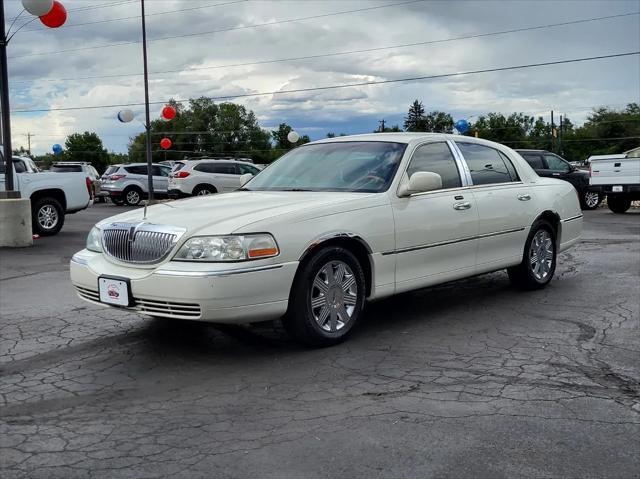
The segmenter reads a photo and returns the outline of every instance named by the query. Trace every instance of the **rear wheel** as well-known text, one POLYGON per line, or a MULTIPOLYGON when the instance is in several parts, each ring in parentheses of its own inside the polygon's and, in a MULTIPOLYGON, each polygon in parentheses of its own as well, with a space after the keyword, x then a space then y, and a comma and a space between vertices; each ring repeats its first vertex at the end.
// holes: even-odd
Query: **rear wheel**
POLYGON ((137 206, 142 199, 142 192, 139 188, 133 187, 129 187, 124 190, 123 194, 124 202, 129 206, 137 206))
POLYGON ((355 326, 363 309, 366 291, 364 272, 356 257, 349 251, 340 247, 327 247, 321 249, 309 260, 304 263, 295 278, 290 297, 289 308, 284 319, 284 325, 294 339, 313 346, 328 346, 336 344, 344 340, 355 326))
POLYGON ((544 220, 538 220, 533 224, 525 245, 522 263, 517 266, 508 269, 509 279, 517 286, 523 289, 531 290, 543 288, 552 280, 556 267, 556 234, 554 229, 550 223, 544 220))
POLYGON ((198 186, 194 188, 193 193, 194 196, 203 196, 213 194, 217 192, 216 188, 210 185, 198 185, 198 186))
POLYGON ((623 196, 607 196, 607 202, 608 206, 611 211, 618 214, 622 214, 626 212, 630 208, 631 204, 631 199, 623 196))
POLYGON ((582 209, 587 210, 594 210, 598 208, 603 199, 599 192, 592 192, 586 191, 582 193, 581 204, 582 209))
POLYGON ((35 201, 32 206, 32 231, 42 236, 51 236, 57 234, 64 224, 64 211, 59 201, 53 198, 45 197, 35 201))

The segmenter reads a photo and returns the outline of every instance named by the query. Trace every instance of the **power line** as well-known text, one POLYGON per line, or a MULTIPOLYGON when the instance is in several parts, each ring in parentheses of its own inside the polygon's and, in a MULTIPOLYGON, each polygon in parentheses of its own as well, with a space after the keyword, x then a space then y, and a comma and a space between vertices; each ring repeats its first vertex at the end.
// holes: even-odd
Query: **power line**
MULTIPOLYGON (((207 70, 249 66, 305 60, 372 52, 442 43, 462 40, 486 37, 528 31, 585 23, 630 16, 639 15, 640 12, 632 12, 623 14, 583 19, 551 24, 540 25, 508 30, 490 32, 433 40, 362 49, 285 58, 219 65, 193 68, 155 71, 149 72, 153 75, 171 73, 186 73, 207 70)), ((24 83, 38 81, 56 82, 116 78, 120 78, 136 76, 142 76, 142 73, 129 73, 125 74, 101 75, 81 77, 49 79, 34 79, 12 80, 12 83, 24 83)))
MULTIPOLYGON (((85 6, 83 7, 71 8, 67 9, 67 12, 73 12, 93 10, 114 6, 117 6, 134 3, 136 3, 140 0, 121 0, 119 1, 106 3, 102 4, 85 6)), ((17 18, 20 15, 7 19, 7 21, 11 21, 17 18)))
MULTIPOLYGON (((148 13, 144 16, 147 17, 177 13, 178 13, 220 6, 229 5, 248 2, 250 0, 236 0, 223 3, 212 4, 186 8, 175 10, 158 12, 148 13)), ((106 23, 134 19, 141 19, 140 15, 135 16, 121 17, 111 19, 99 20, 88 22, 65 25, 65 30, 68 28, 106 23)), ((30 29, 24 30, 21 32, 41 32, 42 28, 30 29)))
MULTIPOLYGON (((265 92, 248 93, 213 97, 205 97, 211 100, 226 100, 253 97, 317 91, 324 91, 362 86, 366 86, 428 80, 493 72, 507 71, 581 62, 638 55, 640 51, 629 52, 556 61, 535 63, 520 65, 475 70, 452 73, 420 76, 396 79, 369 81, 337 85, 332 85, 265 92)), ((110 104, 74 107, 39 109, 29 109, 13 110, 12 113, 29 113, 59 111, 86 110, 103 108, 122 107, 141 106, 145 103, 125 103, 121 104, 110 104)), ((149 104, 164 104, 166 101, 154 101, 149 104)), ((184 103, 190 100, 173 100, 177 103, 184 103)))
MULTIPOLYGON (((233 27, 223 29, 161 37, 147 40, 147 43, 172 39, 192 37, 259 27, 275 25, 328 17, 392 7, 427 1, 428 0, 409 0, 401 2, 360 8, 359 9, 347 10, 297 18, 271 21, 263 23, 233 27)), ((135 44, 141 43, 142 39, 124 42, 110 43, 99 45, 62 50, 32 53, 11 57, 8 59, 15 59, 35 56, 59 54, 80 51, 135 44)))

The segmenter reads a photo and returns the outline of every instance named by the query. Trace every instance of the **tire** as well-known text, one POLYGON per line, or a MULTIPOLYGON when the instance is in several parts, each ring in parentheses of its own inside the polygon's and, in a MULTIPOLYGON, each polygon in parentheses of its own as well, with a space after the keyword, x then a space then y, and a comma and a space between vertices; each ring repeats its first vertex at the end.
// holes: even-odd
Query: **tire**
POLYGON ((42 236, 52 236, 57 234, 61 229, 64 223, 64 211, 59 201, 50 197, 46 197, 36 200, 32 205, 32 228, 33 232, 42 236))
POLYGON ((522 262, 517 266, 508 269, 508 274, 511 281, 515 286, 525 290, 530 290, 541 289, 551 282, 556 268, 557 253, 556 244, 556 232, 552 225, 546 220, 538 220, 532 226, 525 245, 522 262), (547 260, 542 262, 533 259, 539 257, 541 252, 546 252, 547 260))
POLYGON ((580 201, 582 210, 594 210, 598 208, 604 197, 598 192, 594 192, 584 191, 581 195, 580 201))
POLYGON ((210 185, 199 185, 194 188, 194 189, 192 193, 193 196, 201 196, 213 194, 217 193, 217 189, 214 187, 210 185))
POLYGON ((290 296, 288 310, 283 320, 285 328, 294 339, 309 346, 322 347, 334 345, 344 341, 358 321, 363 309, 366 295, 366 285, 363 269, 355 256, 349 251, 341 247, 330 246, 321 249, 301 265, 295 277, 290 296))
POLYGON ((127 187, 123 192, 123 197, 124 203, 128 206, 137 206, 141 202, 142 198, 142 192, 139 188, 135 187, 127 187))
POLYGON ((631 199, 623 196, 607 196, 607 203, 610 210, 614 213, 618 214, 622 214, 626 212, 630 208, 631 204, 631 199))

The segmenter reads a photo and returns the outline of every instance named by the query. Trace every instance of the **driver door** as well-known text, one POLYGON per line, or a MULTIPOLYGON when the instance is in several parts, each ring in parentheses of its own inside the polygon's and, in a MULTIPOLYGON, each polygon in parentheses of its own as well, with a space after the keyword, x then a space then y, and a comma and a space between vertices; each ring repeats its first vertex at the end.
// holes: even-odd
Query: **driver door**
POLYGON ((415 149, 402 181, 407 181, 411 174, 420 171, 427 171, 437 173, 442 177, 442 189, 413 195, 408 197, 391 197, 396 231, 396 249, 392 252, 396 257, 396 292, 405 291, 467 276, 474 273, 476 264, 478 221, 478 214, 474 198, 469 188, 461 162, 457 159, 446 141, 422 144, 415 149))

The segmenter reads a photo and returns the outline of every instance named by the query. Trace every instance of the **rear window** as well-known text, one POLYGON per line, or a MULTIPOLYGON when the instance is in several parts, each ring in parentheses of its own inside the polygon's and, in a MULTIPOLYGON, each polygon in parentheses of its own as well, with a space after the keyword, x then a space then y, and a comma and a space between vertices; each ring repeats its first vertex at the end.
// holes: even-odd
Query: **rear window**
POLYGON ((80 165, 52 165, 50 169, 51 172, 82 172, 82 166, 80 165))
POLYGON ((120 167, 114 166, 111 166, 105 171, 104 176, 114 174, 119 168, 120 167))
POLYGON ((541 155, 537 154, 533 154, 521 153, 521 155, 533 169, 545 169, 542 159, 541 155))
POLYGON ((181 162, 176 162, 173 167, 173 170, 171 171, 177 171, 181 169, 185 166, 185 163, 181 162))
POLYGON ((140 165, 136 166, 131 166, 125 167, 125 169, 128 173, 146 175, 147 173, 147 165, 140 165))

